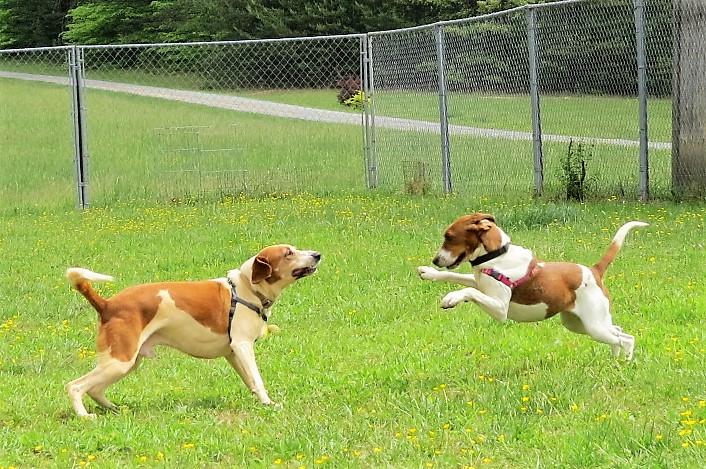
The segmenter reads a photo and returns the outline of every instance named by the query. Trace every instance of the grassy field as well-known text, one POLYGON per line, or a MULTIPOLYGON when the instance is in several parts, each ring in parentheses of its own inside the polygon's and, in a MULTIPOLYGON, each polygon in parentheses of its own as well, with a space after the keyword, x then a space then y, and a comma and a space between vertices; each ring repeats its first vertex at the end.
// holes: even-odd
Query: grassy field
POLYGON ((706 205, 640 204, 609 201, 587 205, 513 203, 476 197, 302 196, 226 199, 218 204, 121 206, 86 211, 26 209, 0 215, 0 395, 0 467, 336 467, 498 467, 704 467, 706 463, 706 350, 704 274, 706 205), (66 382, 93 368, 96 314, 81 296, 69 288, 62 276, 66 266, 79 265, 116 276, 116 283, 99 286, 105 296, 134 283, 157 280, 213 278, 238 265, 265 244, 287 242, 321 251, 325 257, 319 272, 285 292, 273 312, 282 333, 258 342, 256 353, 267 388, 281 410, 260 407, 225 361, 198 361, 165 348, 133 374, 109 390, 109 397, 122 406, 117 414, 100 412, 96 422, 75 418, 62 388, 66 382), (615 321, 638 339, 634 364, 612 359, 608 347, 564 330, 557 319, 537 324, 498 324, 469 303, 449 312, 438 308, 439 299, 453 286, 419 281, 414 267, 428 264, 441 239, 442 229, 459 214, 473 210, 493 211, 516 243, 532 248, 539 257, 595 263, 622 222, 635 219, 651 222, 650 227, 633 232, 607 276, 615 321))
MULTIPOLYGON (((87 94, 89 161, 89 191, 91 203, 98 206, 133 200, 169 200, 207 191, 235 193, 360 191, 366 185, 360 127, 319 123, 254 115, 129 95, 89 90, 87 94)), ((0 207, 9 208, 28 205, 39 207, 71 207, 75 202, 72 132, 68 91, 56 85, 1 79, 0 107, 8 110, 0 116, 2 152, 0 156, 0 207)), ((453 135, 452 140, 454 189, 466 195, 501 194, 526 197, 533 185, 531 142, 453 135)), ((434 134, 377 129, 378 175, 382 191, 399 193, 408 189, 411 175, 420 167, 429 189, 440 191, 439 137, 434 134)), ((637 192, 637 149, 596 144, 588 164, 589 187, 597 194, 616 194, 631 197, 637 192)), ((566 153, 566 144, 545 143, 545 181, 549 198, 561 195, 561 159, 566 153)), ((652 151, 650 169, 654 195, 669 195, 670 153, 652 151)), ((511 114, 512 103, 506 103, 502 113, 509 129, 522 120, 511 114)), ((310 105, 323 102, 323 96, 312 91, 297 97, 310 105)), ((570 120, 572 127, 564 129, 567 133, 580 133, 580 121, 570 120)))
MULTIPOLYGON (((541 94, 542 125, 544 133, 584 137, 615 138, 634 140, 639 138, 638 103, 636 97, 541 94)), ((249 97, 262 100, 344 112, 357 112, 338 103, 336 98, 338 89, 204 89, 204 76, 192 73, 176 73, 161 69, 151 70, 102 68, 91 71, 90 64, 100 63, 101 58, 89 58, 88 79, 112 81, 162 87, 195 90, 249 97)), ((531 132, 532 127, 529 95, 497 95, 477 93, 450 92, 448 99, 448 116, 451 124, 485 128, 531 132)), ((410 91, 379 88, 375 93, 375 107, 378 115, 433 121, 439 121, 438 92, 418 90, 410 91)), ((671 99, 649 98, 649 137, 652 142, 671 142, 671 99)), ((0 69, 30 73, 66 75, 66 67, 30 61, 41 59, 29 57, 29 62, 0 62, 0 69)), ((63 52, 53 52, 54 58, 63 57, 63 52)))

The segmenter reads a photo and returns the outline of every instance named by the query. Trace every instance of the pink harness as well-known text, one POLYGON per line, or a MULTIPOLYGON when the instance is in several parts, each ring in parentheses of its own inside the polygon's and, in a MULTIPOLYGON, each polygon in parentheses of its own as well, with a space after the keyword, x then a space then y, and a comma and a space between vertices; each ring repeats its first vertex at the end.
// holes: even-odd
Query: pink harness
POLYGON ((481 273, 488 275, 507 286, 511 289, 515 289, 530 280, 537 272, 539 268, 537 264, 537 260, 533 258, 528 267, 526 274, 522 277, 514 281, 505 275, 494 269, 490 268, 485 268, 481 270, 481 273))

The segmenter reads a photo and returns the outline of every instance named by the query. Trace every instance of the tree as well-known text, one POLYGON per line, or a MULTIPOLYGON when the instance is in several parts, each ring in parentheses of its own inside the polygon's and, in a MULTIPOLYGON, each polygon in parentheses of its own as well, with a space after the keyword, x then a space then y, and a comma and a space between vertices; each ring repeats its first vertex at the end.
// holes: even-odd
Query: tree
POLYGON ((26 47, 56 45, 61 42, 60 35, 63 29, 66 14, 75 4, 76 0, 0 0, 0 47, 4 48, 13 47, 26 47))

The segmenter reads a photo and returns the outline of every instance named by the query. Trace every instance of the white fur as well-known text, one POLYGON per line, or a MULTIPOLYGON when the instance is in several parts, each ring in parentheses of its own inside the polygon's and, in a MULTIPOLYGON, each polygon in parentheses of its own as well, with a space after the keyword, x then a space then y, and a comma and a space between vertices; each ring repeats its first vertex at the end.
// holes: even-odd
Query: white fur
POLYGON ((98 282, 105 281, 110 282, 115 279, 111 276, 94 272, 90 270, 83 268, 68 268, 65 274, 67 278, 72 285, 75 285, 82 280, 85 280, 98 282))

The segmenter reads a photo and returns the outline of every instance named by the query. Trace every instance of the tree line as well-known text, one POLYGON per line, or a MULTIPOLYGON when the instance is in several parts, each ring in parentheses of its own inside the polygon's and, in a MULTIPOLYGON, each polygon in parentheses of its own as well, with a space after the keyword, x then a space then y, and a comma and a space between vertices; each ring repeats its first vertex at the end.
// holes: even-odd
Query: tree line
POLYGON ((0 48, 12 48, 46 46, 69 44, 101 44, 230 40, 355 33, 412 26, 448 19, 460 18, 502 10, 525 4, 549 0, 0 0, 0 48))

